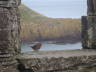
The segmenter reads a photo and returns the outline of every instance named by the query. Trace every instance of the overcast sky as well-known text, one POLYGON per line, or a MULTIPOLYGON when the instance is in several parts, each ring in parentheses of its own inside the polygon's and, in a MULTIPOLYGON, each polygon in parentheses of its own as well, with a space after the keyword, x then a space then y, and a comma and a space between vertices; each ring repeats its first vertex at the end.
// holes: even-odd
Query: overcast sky
POLYGON ((86 4, 86 0, 22 0, 22 3, 26 5, 30 8, 46 16, 56 18, 79 18, 83 15, 86 15, 87 5, 86 4))

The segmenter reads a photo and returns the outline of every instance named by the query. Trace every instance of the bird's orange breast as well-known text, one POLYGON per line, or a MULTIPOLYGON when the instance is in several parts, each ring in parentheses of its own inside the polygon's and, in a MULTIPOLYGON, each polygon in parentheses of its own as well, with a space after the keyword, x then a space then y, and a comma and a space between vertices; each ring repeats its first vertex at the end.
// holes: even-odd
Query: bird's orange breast
POLYGON ((31 49, 35 50, 39 50, 41 48, 42 44, 37 44, 31 47, 33 48, 31 49))

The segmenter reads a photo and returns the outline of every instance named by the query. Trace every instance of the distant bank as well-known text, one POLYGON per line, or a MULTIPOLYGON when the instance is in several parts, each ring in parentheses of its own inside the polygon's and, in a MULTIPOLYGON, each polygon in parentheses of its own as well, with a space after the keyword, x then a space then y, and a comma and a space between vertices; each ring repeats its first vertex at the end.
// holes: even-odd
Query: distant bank
POLYGON ((49 18, 45 16, 30 9, 24 5, 23 4, 20 8, 21 16, 21 36, 22 42, 33 42, 42 41, 40 42, 45 41, 59 42, 68 43, 73 43, 80 42, 81 38, 81 30, 80 32, 81 28, 80 30, 81 21, 80 19, 64 18, 49 18))

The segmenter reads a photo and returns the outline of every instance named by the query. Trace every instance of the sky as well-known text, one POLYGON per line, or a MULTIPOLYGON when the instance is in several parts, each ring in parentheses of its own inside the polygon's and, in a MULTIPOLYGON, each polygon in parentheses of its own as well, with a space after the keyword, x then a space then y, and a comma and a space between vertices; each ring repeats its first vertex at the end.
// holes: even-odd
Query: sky
POLYGON ((56 18, 80 18, 81 16, 86 15, 87 11, 86 13, 87 9, 86 0, 22 0, 23 5, 24 4, 33 10, 35 10, 37 12, 49 17, 56 18))

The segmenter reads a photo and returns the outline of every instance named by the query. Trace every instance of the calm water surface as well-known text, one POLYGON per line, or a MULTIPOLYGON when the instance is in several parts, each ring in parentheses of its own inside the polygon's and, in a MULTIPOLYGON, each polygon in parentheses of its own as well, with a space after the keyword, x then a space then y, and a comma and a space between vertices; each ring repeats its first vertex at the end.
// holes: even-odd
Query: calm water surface
MULTIPOLYGON (((49 44, 43 43, 42 45, 42 49, 41 47, 40 51, 48 51, 52 50, 50 51, 59 50, 70 50, 68 49, 72 50, 77 49, 81 49, 82 47, 81 48, 81 43, 71 44, 49 44)), ((33 44, 22 44, 21 51, 22 52, 26 52, 33 51, 30 46, 35 45, 33 44)))

